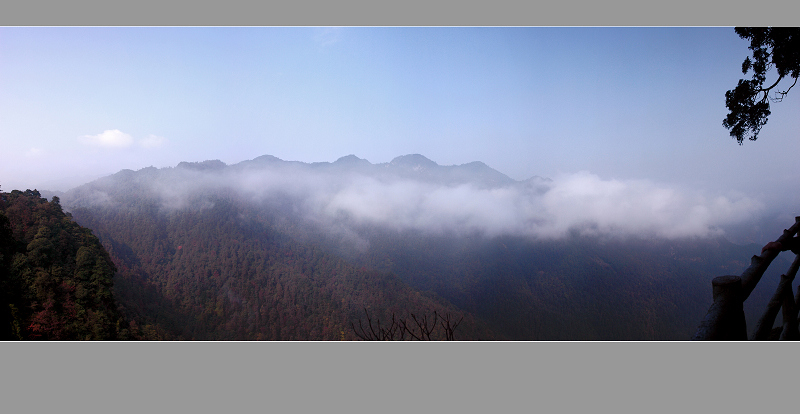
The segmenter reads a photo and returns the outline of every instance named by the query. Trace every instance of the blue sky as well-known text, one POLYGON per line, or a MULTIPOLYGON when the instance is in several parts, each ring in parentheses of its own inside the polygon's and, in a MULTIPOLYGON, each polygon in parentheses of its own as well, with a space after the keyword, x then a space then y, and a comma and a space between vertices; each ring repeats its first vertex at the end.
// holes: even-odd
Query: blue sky
POLYGON ((0 140, 3 148, 0 181, 3 190, 31 188, 62 190, 119 170, 174 166, 181 161, 221 160, 230 164, 268 154, 287 160, 330 161, 352 153, 373 163, 387 162, 399 155, 420 153, 444 166, 479 160, 519 181, 535 175, 551 177, 585 171, 607 180, 643 180, 727 196, 741 194, 773 202, 779 200, 800 201, 788 192, 796 188, 800 98, 792 95, 773 107, 773 114, 758 140, 739 147, 720 124, 726 113, 723 94, 741 78, 740 64, 748 54, 747 44, 729 28, 281 28, 80 28, 2 27, 0 33, 0 140))

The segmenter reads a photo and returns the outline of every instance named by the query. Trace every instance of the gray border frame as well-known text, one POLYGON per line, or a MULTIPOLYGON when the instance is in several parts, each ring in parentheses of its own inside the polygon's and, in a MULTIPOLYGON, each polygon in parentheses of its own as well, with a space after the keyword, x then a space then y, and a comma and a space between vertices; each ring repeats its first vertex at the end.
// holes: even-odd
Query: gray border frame
POLYGON ((0 16, 0 25, 41 26, 72 26, 95 25, 130 26, 342 26, 493 26, 497 25, 510 26, 677 26, 798 25, 793 9, 782 2, 771 0, 755 3, 742 1, 694 0, 665 1, 617 0, 609 1, 571 0, 540 2, 526 2, 507 0, 485 2, 462 2, 450 0, 376 1, 354 0, 335 1, 307 0, 280 3, 237 0, 221 2, 192 2, 184 0, 101 1, 95 0, 60 1, 56 0, 31 0, 6 3, 0 16))

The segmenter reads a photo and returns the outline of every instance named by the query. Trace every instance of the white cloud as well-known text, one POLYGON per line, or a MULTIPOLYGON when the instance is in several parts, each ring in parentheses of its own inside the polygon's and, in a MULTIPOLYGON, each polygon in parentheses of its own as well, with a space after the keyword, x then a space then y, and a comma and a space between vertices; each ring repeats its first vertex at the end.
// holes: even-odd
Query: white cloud
POLYGON ((509 234, 543 238, 559 238, 574 233, 589 235, 661 237, 665 238, 706 237, 722 234, 721 228, 749 221, 764 208, 762 203, 741 195, 733 196, 714 195, 662 185, 648 180, 606 180, 587 172, 563 175, 549 182, 545 181, 534 186, 521 184, 489 189, 467 185, 449 186, 411 180, 385 180, 364 176, 332 177, 295 170, 286 171, 249 178, 248 193, 256 192, 266 199, 280 193, 292 195, 313 221, 329 224, 333 229, 352 223, 376 225, 402 230, 416 230, 440 234, 447 232, 462 234, 477 232, 490 236, 509 234))
POLYGON ((99 147, 120 148, 128 147, 133 143, 133 139, 131 135, 124 133, 116 129, 114 130, 106 130, 100 134, 96 135, 86 135, 79 137, 79 141, 85 144, 99 147))
POLYGON ((732 199, 722 196, 711 196, 701 193, 662 186, 647 180, 602 180, 598 176, 585 172, 565 175, 554 180, 552 188, 534 203, 541 203, 547 223, 539 229, 546 234, 557 235, 576 230, 583 233, 602 234, 649 234, 667 238, 688 237, 705 237, 721 233, 719 227, 738 223, 749 219, 764 206, 760 203, 745 196, 732 199))
POLYGON ((157 148, 162 146, 167 140, 163 137, 157 136, 152 134, 142 139, 138 142, 141 147, 146 148, 157 148))
POLYGON ((290 165, 220 174, 216 172, 175 169, 169 179, 157 185, 156 191, 162 195, 165 208, 186 208, 190 196, 206 189, 236 189, 259 203, 274 203, 334 232, 358 239, 359 225, 378 226, 399 230, 411 230, 439 234, 483 234, 487 236, 513 235, 544 239, 561 238, 573 234, 620 237, 634 236, 669 238, 721 236, 723 229, 751 221, 765 209, 762 203, 742 195, 720 195, 664 185, 648 180, 624 180, 604 179, 587 172, 561 175, 552 180, 522 182, 495 188, 481 188, 470 184, 448 185, 397 177, 369 176, 355 172, 341 175, 290 165))
POLYGON ((413 181, 383 182, 369 178, 356 179, 329 194, 322 210, 309 212, 333 221, 346 217, 358 222, 386 226, 400 230, 409 229, 439 233, 445 232, 468 233, 476 231, 491 236, 506 234, 524 235, 539 238, 559 238, 575 232, 586 235, 649 236, 669 238, 692 237, 706 237, 721 234, 720 226, 732 225, 752 219, 754 214, 763 209, 763 204, 746 197, 730 198, 671 188, 645 180, 604 180, 593 174, 583 172, 562 176, 552 181, 544 192, 518 185, 484 190, 467 184, 454 187, 413 181))

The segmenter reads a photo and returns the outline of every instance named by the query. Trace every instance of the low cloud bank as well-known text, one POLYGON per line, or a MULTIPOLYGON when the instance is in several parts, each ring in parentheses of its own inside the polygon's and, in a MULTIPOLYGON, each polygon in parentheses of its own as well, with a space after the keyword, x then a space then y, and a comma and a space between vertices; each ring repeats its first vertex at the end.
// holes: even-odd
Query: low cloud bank
POLYGON ((560 236, 573 229, 586 233, 600 233, 630 235, 653 235, 668 238, 715 236, 722 233, 721 227, 735 225, 751 219, 763 208, 762 204, 752 199, 740 196, 734 199, 720 195, 709 195, 694 191, 667 187, 645 180, 620 181, 616 180, 603 180, 594 174, 582 173, 563 176, 555 180, 551 189, 533 203, 543 205, 546 224, 538 229, 545 234, 560 236))
POLYGON ((563 175, 552 180, 527 181, 494 188, 480 188, 471 184, 447 185, 409 179, 386 180, 356 174, 340 177, 296 171, 285 176, 275 174, 245 177, 240 181, 249 193, 263 200, 278 194, 295 199, 295 208, 309 219, 324 225, 340 228, 345 224, 382 226, 398 230, 414 230, 439 234, 469 234, 480 233, 491 237, 505 234, 528 236, 536 238, 561 238, 570 234, 675 238, 716 236, 723 233, 722 228, 751 220, 764 206, 751 198, 704 194, 696 191, 669 187, 645 180, 606 180, 587 172, 563 175))
MULTIPOLYGON (((575 235, 659 237, 663 238, 708 237, 723 234, 723 228, 753 221, 764 208, 761 203, 745 196, 711 194, 668 186, 646 180, 607 180, 587 172, 562 175, 553 179, 535 179, 488 187, 469 183, 447 184, 435 180, 386 175, 381 176, 354 170, 321 170, 298 164, 284 164, 254 169, 238 169, 211 163, 200 169, 178 168, 132 172, 126 181, 139 174, 159 196, 165 209, 209 207, 213 204, 195 202, 198 194, 217 194, 223 188, 262 206, 281 204, 289 212, 338 233, 356 234, 359 226, 379 226, 399 230, 412 230, 438 234, 482 234, 487 236, 512 235, 549 239, 575 235)), ((91 194, 83 193, 85 202, 90 202, 91 194)))
POLYGON ((412 229, 438 233, 450 232, 461 233, 479 232, 491 236, 506 234, 531 236, 538 238, 559 238, 570 234, 626 236, 632 235, 671 238, 712 236, 721 234, 721 227, 750 219, 762 206, 753 200, 744 197, 733 200, 722 196, 710 196, 664 187, 648 181, 603 180, 589 172, 561 176, 538 190, 519 185, 490 189, 480 189, 467 185, 449 187, 411 182, 382 183, 369 179, 358 180, 330 195, 326 202, 317 202, 321 215, 332 219, 347 216, 356 222, 387 226, 400 230, 412 229))

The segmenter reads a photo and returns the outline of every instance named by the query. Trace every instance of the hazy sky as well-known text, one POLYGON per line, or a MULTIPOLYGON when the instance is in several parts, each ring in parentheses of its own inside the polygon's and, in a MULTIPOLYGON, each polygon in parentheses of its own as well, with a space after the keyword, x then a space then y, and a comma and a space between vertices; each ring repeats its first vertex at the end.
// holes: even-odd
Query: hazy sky
POLYGON ((218 159, 230 164, 268 154, 287 160, 332 161, 351 153, 377 164, 405 154, 419 153, 444 166, 479 160, 519 181, 535 175, 555 178, 586 172, 605 180, 646 180, 661 185, 735 198, 745 195, 772 203, 785 198, 797 205, 797 156, 800 152, 800 91, 773 107, 773 114, 758 140, 739 147, 720 124, 726 113, 723 93, 737 84, 748 45, 729 28, 95 28, 4 28, 0 28, 0 185, 4 191, 29 188, 61 190, 119 170, 174 166, 179 162, 218 159))

